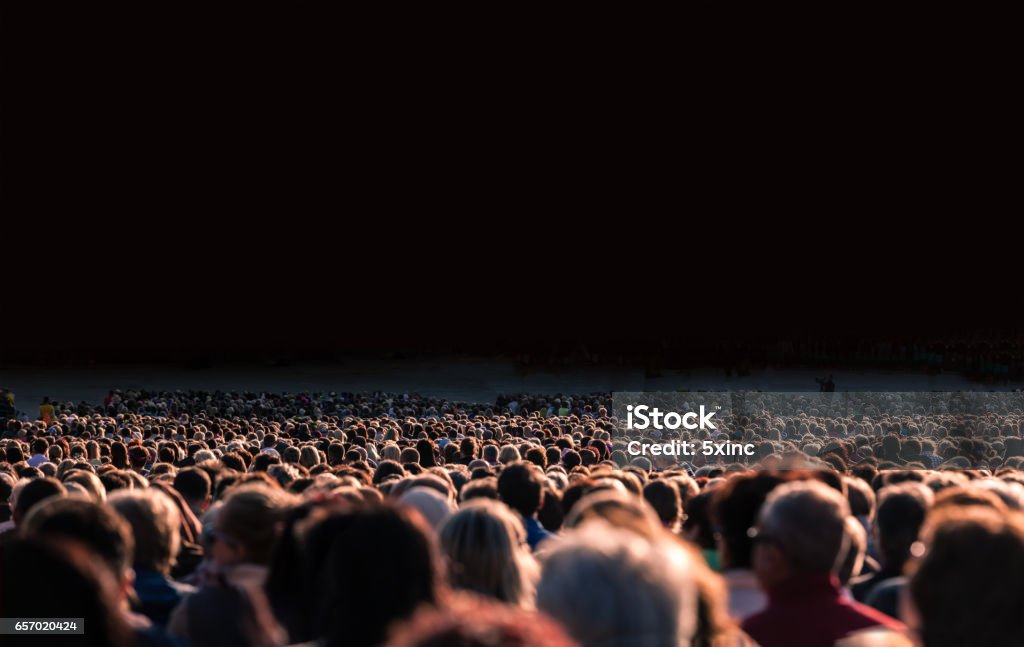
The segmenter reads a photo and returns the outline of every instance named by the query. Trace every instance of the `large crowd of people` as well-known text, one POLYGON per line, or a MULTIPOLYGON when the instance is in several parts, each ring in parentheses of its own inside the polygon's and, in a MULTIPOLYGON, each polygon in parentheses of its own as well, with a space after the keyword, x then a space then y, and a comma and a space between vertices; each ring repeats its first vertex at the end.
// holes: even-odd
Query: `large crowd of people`
POLYGON ((674 431, 654 437, 623 429, 610 394, 507 395, 482 405, 409 394, 112 391, 102 403, 46 402, 35 416, 10 416, 0 431, 0 618, 86 618, 84 635, 2 636, 3 644, 179 645, 201 647, 306 645, 368 647, 711 647, 1024 646, 1024 443, 1020 434, 1024 413, 1011 399, 994 406, 954 402, 930 408, 912 395, 826 405, 760 396, 719 417, 717 429, 682 433, 726 443, 752 442, 756 453, 719 463, 713 457, 635 456, 626 451, 629 440, 665 441, 674 431))

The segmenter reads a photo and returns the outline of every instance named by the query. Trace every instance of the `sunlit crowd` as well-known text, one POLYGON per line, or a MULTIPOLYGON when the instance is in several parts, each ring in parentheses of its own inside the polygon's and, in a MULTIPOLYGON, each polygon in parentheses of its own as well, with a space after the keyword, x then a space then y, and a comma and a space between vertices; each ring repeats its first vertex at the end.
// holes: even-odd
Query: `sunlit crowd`
POLYGON ((37 415, 11 415, 0 429, 0 618, 85 618, 85 633, 65 636, 2 636, 3 644, 412 647, 945 646, 1024 646, 1024 441, 1020 438, 1024 412, 1007 403, 927 407, 910 395, 833 406, 761 398, 742 411, 724 413, 716 430, 677 433, 757 446, 756 455, 728 461, 629 455, 629 440, 666 440, 623 429, 610 394, 508 394, 481 405, 401 393, 315 393, 152 392, 124 390, 96 403, 47 402, 37 415))

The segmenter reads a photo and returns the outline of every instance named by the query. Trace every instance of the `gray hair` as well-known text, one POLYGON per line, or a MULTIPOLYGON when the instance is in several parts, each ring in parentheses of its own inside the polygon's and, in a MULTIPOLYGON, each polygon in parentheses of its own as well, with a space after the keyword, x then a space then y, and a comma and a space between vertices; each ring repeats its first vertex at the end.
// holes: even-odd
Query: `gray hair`
POLYGON ((848 501, 836 490, 818 481, 800 481, 779 486, 769 494, 759 516, 758 535, 770 539, 776 543, 787 557, 790 567, 800 572, 823 572, 838 571, 839 563, 846 555, 846 517, 850 515, 848 501))
POLYGON ((697 589, 690 556, 683 547, 667 539, 648 540, 633 533, 611 527, 600 521, 593 521, 565 535, 545 557, 537 598, 538 607, 559 621, 582 647, 688 647, 696 627, 697 605, 697 589))
POLYGON ((519 450, 514 445, 505 445, 501 447, 499 455, 499 462, 503 464, 508 464, 520 460, 521 458, 519 450))
POLYGON ((196 452, 194 456, 194 460, 196 464, 200 463, 207 460, 217 460, 217 455, 211 450, 203 449, 196 452))

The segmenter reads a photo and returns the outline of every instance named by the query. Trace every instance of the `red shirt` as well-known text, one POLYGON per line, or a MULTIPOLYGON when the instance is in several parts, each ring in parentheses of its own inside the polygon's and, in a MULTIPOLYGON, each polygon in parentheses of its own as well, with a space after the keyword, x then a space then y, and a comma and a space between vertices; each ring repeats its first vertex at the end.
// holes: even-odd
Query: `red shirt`
POLYGON ((763 647, 833 647, 836 641, 855 631, 879 626, 898 631, 905 629, 903 624, 872 608, 850 599, 841 592, 836 578, 829 574, 804 574, 791 577, 768 592, 768 605, 764 610, 749 617, 742 624, 742 629, 763 647))

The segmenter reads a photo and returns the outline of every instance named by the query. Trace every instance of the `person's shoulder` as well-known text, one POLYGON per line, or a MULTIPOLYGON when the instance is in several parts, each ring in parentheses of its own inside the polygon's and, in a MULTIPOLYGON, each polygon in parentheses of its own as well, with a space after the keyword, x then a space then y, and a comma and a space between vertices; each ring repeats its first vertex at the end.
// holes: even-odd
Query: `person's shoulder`
POLYGON ((865 604, 852 600, 844 600, 843 602, 857 625, 861 628, 866 628, 874 626, 880 626, 898 631, 904 630, 905 626, 902 622, 883 613, 865 604))
POLYGON ((195 593, 199 590, 196 586, 170 578, 166 579, 168 584, 179 596, 187 596, 195 593))
POLYGON ((896 631, 886 628, 879 628, 875 627, 852 633, 835 643, 835 647, 870 647, 881 645, 888 647, 913 647, 913 641, 900 631, 896 631))

